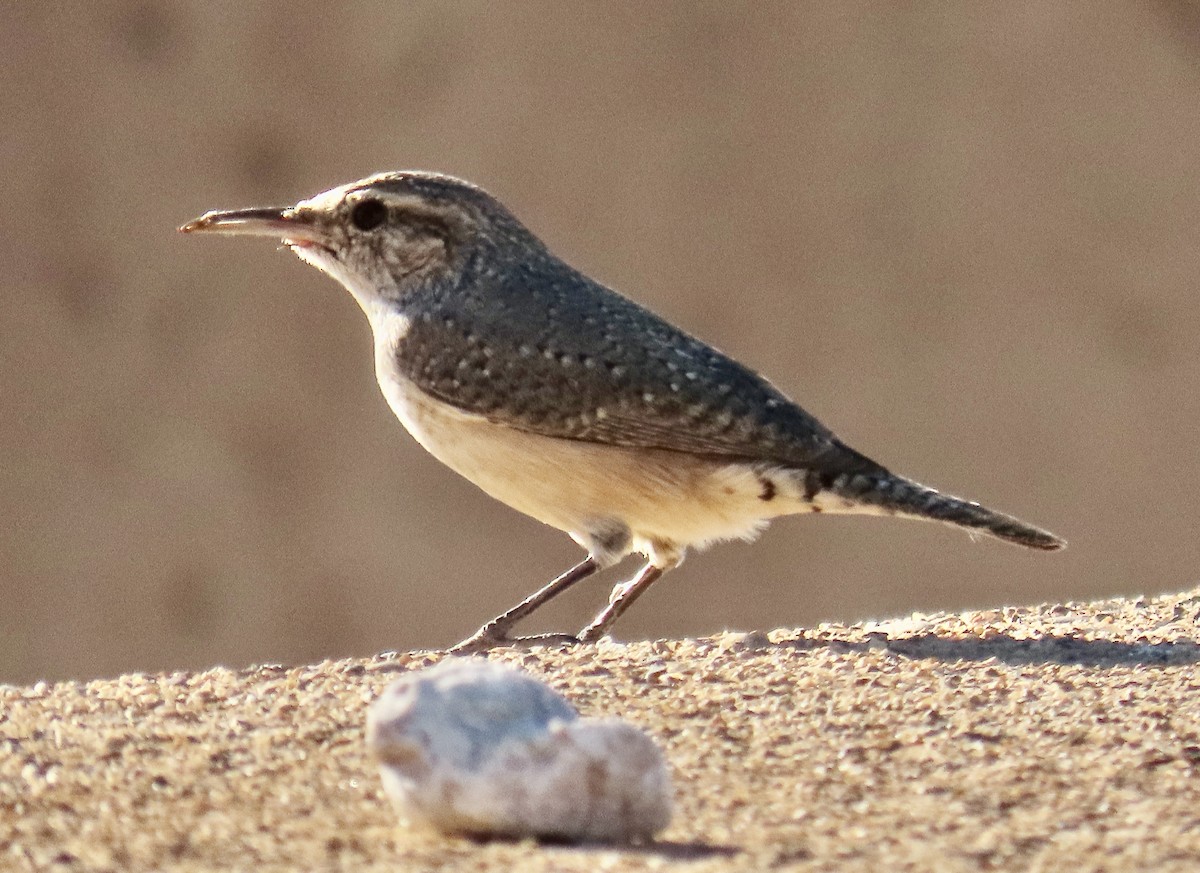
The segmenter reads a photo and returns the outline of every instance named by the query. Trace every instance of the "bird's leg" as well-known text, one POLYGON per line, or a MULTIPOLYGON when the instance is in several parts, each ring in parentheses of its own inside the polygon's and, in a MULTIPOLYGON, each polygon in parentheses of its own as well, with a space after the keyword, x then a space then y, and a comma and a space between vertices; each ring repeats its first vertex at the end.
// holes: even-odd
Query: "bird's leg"
POLYGON ((483 625, 477 632, 447 650, 453 654, 484 651, 498 645, 535 641, 576 643, 579 639, 568 634, 549 634, 527 637, 510 638, 508 633, 516 623, 527 617, 540 607, 578 582, 594 574, 599 568, 599 562, 591 555, 510 609, 483 625))
POLYGON ((614 588, 611 595, 609 604, 594 618, 592 622, 579 632, 578 637, 579 642, 595 642, 605 635, 622 614, 655 582, 666 572, 666 568, 662 568, 648 562, 631 580, 614 588))

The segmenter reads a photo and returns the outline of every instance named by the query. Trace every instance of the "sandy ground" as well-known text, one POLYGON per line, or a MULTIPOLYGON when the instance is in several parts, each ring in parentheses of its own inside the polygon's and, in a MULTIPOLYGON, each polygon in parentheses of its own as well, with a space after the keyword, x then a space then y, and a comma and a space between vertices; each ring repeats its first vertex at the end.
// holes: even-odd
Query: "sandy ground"
POLYGON ((659 844, 630 849, 542 846, 530 842, 479 844, 398 829, 362 743, 366 706, 397 673, 432 663, 438 655, 419 653, 290 669, 278 667, 122 677, 116 680, 0 688, 0 870, 649 870, 1194 870, 1200 868, 1200 637, 1200 590, 1166 597, 923 616, 859 625, 563 650, 505 651, 492 655, 547 679, 588 715, 621 714, 642 726, 663 745, 675 772, 678 809, 659 844))

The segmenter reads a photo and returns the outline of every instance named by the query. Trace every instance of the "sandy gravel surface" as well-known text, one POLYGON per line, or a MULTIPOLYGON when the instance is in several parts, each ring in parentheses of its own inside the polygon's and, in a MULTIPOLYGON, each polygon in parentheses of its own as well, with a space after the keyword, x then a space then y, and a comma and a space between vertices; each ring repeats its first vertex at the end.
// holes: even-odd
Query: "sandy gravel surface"
POLYGON ((439 656, 421 653, 295 668, 263 667, 0 689, 0 870, 643 870, 1200 870, 1200 591, 1166 597, 925 616, 861 625, 564 650, 508 651, 492 655, 544 677, 588 715, 622 714, 659 740, 674 767, 678 810, 661 844, 629 850, 475 843, 397 829, 362 743, 366 706, 398 671, 421 667, 439 656))

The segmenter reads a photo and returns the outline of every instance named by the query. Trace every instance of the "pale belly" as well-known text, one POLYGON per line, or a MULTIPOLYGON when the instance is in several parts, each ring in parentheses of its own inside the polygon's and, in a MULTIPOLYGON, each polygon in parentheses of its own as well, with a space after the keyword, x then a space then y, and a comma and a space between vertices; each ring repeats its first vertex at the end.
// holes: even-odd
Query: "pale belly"
POLYGON ((458 410, 427 395, 393 373, 383 371, 379 383, 389 405, 413 437, 436 458, 498 500, 548 525, 566 531, 586 546, 594 531, 610 528, 614 521, 627 527, 632 535, 631 550, 651 554, 700 547, 719 540, 754 537, 771 517, 803 509, 778 485, 770 501, 763 500, 763 465, 715 461, 674 452, 625 448, 530 434, 458 410))

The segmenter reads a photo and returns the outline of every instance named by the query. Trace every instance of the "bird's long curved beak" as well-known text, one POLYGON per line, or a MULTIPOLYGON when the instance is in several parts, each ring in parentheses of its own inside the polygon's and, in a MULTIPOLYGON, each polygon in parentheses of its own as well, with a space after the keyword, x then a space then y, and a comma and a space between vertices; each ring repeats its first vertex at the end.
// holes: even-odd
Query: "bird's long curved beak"
POLYGON ((231 235, 244 235, 269 237, 289 243, 306 243, 319 244, 325 242, 326 236, 321 227, 313 221, 312 213, 292 207, 267 207, 224 211, 211 211, 181 226, 178 230, 183 233, 204 232, 231 235))

